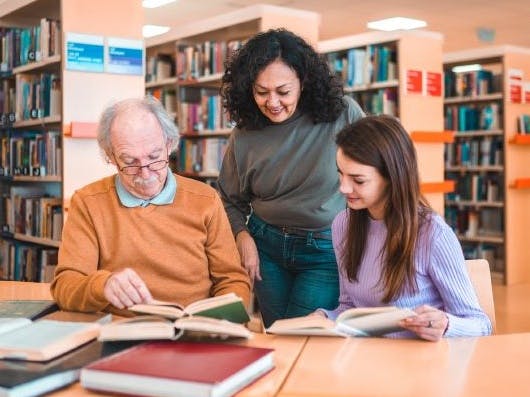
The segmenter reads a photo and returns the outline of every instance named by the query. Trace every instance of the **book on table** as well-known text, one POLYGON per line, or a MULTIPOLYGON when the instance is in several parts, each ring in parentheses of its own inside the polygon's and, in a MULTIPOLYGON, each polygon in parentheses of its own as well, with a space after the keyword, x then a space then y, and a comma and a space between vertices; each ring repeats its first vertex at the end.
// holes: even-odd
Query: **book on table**
POLYGON ((136 304, 127 309, 137 313, 157 315, 172 319, 177 319, 187 316, 198 315, 213 318, 222 319, 237 323, 244 323, 251 320, 244 306, 242 299, 234 293, 230 293, 196 301, 184 307, 178 304, 156 300, 154 300, 147 304, 136 304))
POLYGON ((204 336, 225 339, 229 337, 244 338, 249 339, 253 335, 243 324, 235 323, 229 321, 199 316, 190 316, 184 317, 174 320, 170 320, 163 317, 149 315, 151 316, 140 316, 119 320, 102 326, 98 340, 103 341, 134 340, 163 339, 175 340, 186 334, 192 336, 204 336))
POLYGON ((244 346, 224 343, 202 343, 174 341, 156 341, 144 343, 90 364, 81 370, 80 380, 82 387, 101 391, 134 395, 165 396, 213 396, 220 397, 232 395, 274 368, 273 349, 244 346))
POLYGON ((55 358, 96 338, 99 334, 101 325, 99 323, 87 322, 71 322, 40 319, 34 322, 26 318, 0 318, 0 358, 4 358, 33 361, 46 361, 55 358))
POLYGON ((335 321, 317 314, 300 317, 278 320, 273 323, 266 331, 268 333, 290 335, 340 336, 379 336, 394 332, 403 331, 403 328, 399 326, 399 322, 408 317, 417 315, 413 310, 406 308, 399 308, 392 306, 386 306, 384 307, 358 308, 351 308, 346 310, 339 315, 335 321))
POLYGON ((94 340, 55 359, 44 362, 40 362, 0 359, 0 397, 21 397, 42 395, 75 382, 79 379, 81 368, 101 358, 131 347, 131 343, 102 343, 94 340))
POLYGON ((27 318, 34 320, 56 311, 59 309, 56 303, 52 300, 5 300, 0 302, 0 318, 13 318, 20 317, 27 318))

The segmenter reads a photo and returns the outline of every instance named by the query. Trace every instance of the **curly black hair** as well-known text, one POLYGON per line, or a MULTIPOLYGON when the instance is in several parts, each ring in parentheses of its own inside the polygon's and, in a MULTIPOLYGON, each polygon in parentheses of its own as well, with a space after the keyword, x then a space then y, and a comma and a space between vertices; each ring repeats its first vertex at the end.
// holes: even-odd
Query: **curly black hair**
POLYGON ((303 112, 310 115, 315 123, 335 121, 345 106, 342 99, 343 95, 343 86, 341 81, 330 69, 324 57, 318 54, 304 39, 285 29, 272 29, 258 34, 251 38, 225 62, 225 70, 220 91, 223 101, 223 105, 228 112, 232 121, 240 128, 260 129, 270 124, 270 120, 262 114, 255 102, 253 95, 253 85, 259 73, 272 62, 279 59, 294 70, 301 83, 302 92, 297 108, 303 112))

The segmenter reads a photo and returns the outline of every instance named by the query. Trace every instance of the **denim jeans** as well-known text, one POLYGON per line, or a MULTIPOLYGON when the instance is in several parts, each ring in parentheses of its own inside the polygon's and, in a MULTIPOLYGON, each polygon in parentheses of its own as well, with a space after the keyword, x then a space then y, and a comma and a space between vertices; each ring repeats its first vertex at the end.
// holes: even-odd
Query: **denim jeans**
POLYGON ((301 316, 309 314, 318 308, 334 309, 338 304, 339 285, 337 265, 331 239, 331 230, 319 231, 318 234, 327 238, 314 238, 313 232, 308 232, 303 236, 283 233, 281 229, 268 224, 253 214, 249 219, 248 226, 249 230, 255 241, 259 252, 261 281, 256 280, 254 287, 265 328, 270 326, 277 319, 301 316))

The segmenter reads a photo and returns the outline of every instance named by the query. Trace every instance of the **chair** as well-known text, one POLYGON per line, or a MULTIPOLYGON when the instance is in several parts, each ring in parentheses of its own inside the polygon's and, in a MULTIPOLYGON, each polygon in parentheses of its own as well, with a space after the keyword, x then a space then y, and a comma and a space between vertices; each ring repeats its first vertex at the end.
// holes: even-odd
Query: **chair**
POLYGON ((474 259, 472 260, 466 260, 466 267, 477 296, 480 306, 488 316, 491 322, 493 335, 495 333, 496 325, 494 304, 490 269, 488 261, 484 259, 474 259))

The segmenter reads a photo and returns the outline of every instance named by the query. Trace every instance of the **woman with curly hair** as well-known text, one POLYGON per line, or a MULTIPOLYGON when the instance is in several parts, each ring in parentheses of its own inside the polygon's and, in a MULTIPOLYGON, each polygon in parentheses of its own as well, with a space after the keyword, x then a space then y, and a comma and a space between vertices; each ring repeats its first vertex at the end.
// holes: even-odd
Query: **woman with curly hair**
POLYGON ((342 83, 330 70, 325 60, 302 38, 282 28, 256 34, 228 60, 222 82, 221 93, 225 108, 236 125, 230 139, 218 180, 219 190, 235 236, 242 262, 254 284, 260 310, 266 327, 277 319, 306 315, 319 307, 336 308, 339 290, 337 266, 331 239, 331 223, 336 214, 345 208, 345 200, 339 192, 335 163, 335 136, 342 128, 363 116, 363 112, 351 98, 343 96, 342 83))

